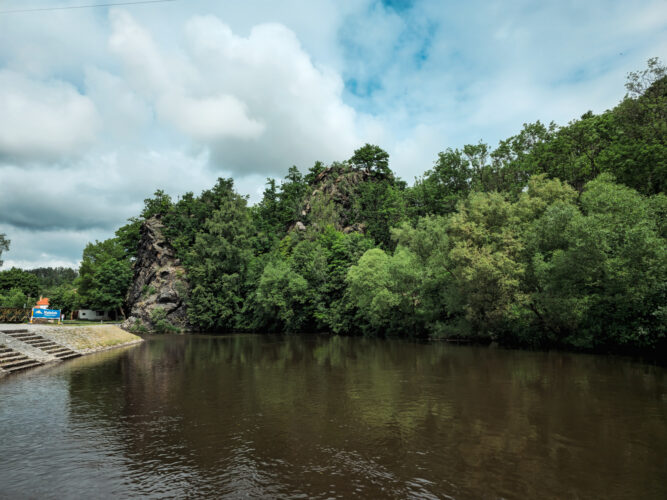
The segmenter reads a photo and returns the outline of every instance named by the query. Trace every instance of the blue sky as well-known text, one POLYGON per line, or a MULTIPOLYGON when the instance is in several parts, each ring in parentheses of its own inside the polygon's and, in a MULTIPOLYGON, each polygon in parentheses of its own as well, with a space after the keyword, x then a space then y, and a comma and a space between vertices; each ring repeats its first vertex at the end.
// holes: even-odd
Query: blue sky
MULTIPOLYGON (((502 1, 263 1, 229 2, 205 0, 182 0, 158 4, 0 15, 0 231, 12 240, 11 250, 3 255, 4 268, 77 264, 86 241, 108 238, 123 221, 139 212, 144 199, 160 187, 174 196, 211 187, 218 176, 233 176, 239 191, 257 201, 267 176, 282 177, 293 163, 304 171, 317 160, 328 162, 348 158, 357 147, 371 141, 390 152, 392 169, 409 182, 429 168, 441 150, 483 140, 491 144, 517 132, 525 122, 539 120, 564 124, 589 110, 599 112, 614 106, 623 96, 626 73, 644 68, 647 58, 667 53, 667 6, 664 1, 502 1)), ((0 10, 93 3, 84 1, 0 0, 0 10)))

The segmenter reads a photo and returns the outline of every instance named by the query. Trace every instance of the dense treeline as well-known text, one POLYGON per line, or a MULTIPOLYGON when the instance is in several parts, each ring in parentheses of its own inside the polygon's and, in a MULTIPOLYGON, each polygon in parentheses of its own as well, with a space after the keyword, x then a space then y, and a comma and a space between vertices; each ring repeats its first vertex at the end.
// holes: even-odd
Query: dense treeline
MULTIPOLYGON (((49 297, 53 307, 61 309, 67 314, 80 305, 76 291, 78 272, 74 269, 63 267, 45 267, 25 270, 14 267, 0 272, 0 307, 32 307, 41 296, 49 297)), ((9 249, 9 241, 5 240, 4 250, 9 249)))
POLYGON ((645 71, 629 74, 626 97, 613 109, 598 115, 589 112, 565 126, 531 123, 493 149, 482 143, 442 151, 432 167, 410 187, 391 172, 388 154, 377 146, 366 144, 349 159, 326 166, 318 162, 304 175, 294 166, 281 183, 269 178, 262 201, 252 207, 234 189, 232 179, 219 179, 216 185, 199 196, 189 193, 175 201, 160 190, 145 202, 144 212, 117 231, 115 238, 86 246, 80 271, 78 292, 96 307, 120 309, 130 280, 142 220, 160 217, 167 237, 188 272, 187 304, 190 322, 205 331, 317 331, 371 335, 397 335, 494 340, 513 345, 601 350, 659 350, 667 345, 667 198, 664 194, 667 165, 667 75, 655 58, 645 71))

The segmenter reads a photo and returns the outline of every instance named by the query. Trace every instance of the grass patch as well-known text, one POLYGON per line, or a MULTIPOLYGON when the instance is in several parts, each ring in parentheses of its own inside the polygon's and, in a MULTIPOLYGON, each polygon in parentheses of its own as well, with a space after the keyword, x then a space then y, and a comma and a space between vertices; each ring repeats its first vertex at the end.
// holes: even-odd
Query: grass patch
POLYGON ((46 337, 80 351, 87 351, 116 346, 139 340, 141 339, 135 335, 124 330, 115 325, 102 325, 82 327, 78 326, 70 327, 65 327, 41 332, 38 330, 34 331, 39 335, 43 334, 46 337))

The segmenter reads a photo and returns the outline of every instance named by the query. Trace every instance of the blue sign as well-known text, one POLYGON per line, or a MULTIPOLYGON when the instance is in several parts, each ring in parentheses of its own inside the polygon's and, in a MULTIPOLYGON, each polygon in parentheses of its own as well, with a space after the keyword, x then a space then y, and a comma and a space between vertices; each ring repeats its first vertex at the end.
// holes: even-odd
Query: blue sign
POLYGON ((61 310, 55 310, 47 309, 33 308, 33 318, 59 319, 61 315, 61 310))

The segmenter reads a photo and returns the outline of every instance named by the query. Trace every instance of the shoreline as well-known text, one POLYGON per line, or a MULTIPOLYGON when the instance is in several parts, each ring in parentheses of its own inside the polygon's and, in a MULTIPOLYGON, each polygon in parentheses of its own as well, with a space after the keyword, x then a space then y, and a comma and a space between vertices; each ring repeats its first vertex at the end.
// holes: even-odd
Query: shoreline
MULTIPOLYGON (((138 344, 145 340, 140 337, 126 331, 115 325, 79 325, 73 326, 45 324, 13 324, 1 323, 0 328, 0 344, 7 352, 5 356, 14 358, 18 361, 24 361, 25 369, 64 361, 70 357, 79 357, 116 348, 138 344), (40 343, 52 345, 62 351, 66 350, 73 353, 66 358, 59 357, 58 353, 48 352, 55 349, 40 348, 40 343), (39 337, 38 341, 26 341, 20 337, 26 334, 39 337), (28 362, 32 363, 29 367, 28 362)), ((0 379, 16 371, 23 371, 24 368, 17 366, 2 369, 3 360, 0 358, 0 379)), ((7 360, 4 365, 10 364, 7 360)))

